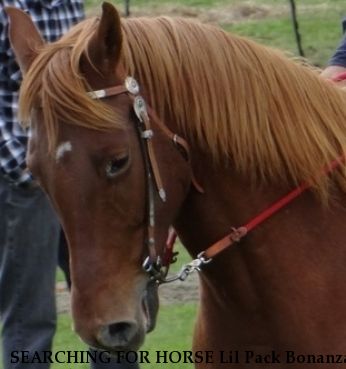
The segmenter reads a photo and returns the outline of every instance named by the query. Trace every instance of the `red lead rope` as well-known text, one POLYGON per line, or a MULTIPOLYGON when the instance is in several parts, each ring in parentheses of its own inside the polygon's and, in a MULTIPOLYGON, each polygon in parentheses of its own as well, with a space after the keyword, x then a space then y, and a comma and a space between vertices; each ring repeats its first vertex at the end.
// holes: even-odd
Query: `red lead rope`
MULTIPOLYGON (((203 256, 206 260, 214 257, 225 249, 229 247, 236 242, 240 241, 246 234, 261 224, 269 218, 291 202, 305 191, 313 186, 306 182, 305 182, 282 198, 277 201, 268 208, 249 221, 248 223, 238 228, 232 229, 232 232, 206 249, 203 253, 203 256)), ((330 173, 339 166, 344 163, 346 159, 345 154, 336 159, 323 170, 322 174, 326 175, 330 173)))
MULTIPOLYGON (((213 258, 218 254, 235 243, 238 242, 246 235, 291 202, 305 191, 311 187, 311 183, 304 182, 299 186, 256 216, 244 225, 238 228, 232 228, 232 232, 220 240, 211 245, 204 251, 201 254, 204 260, 208 260, 213 258)), ((173 248, 177 235, 171 228, 166 244, 165 256, 163 262, 163 266, 168 266, 171 261, 173 253, 173 248)), ((321 175, 327 175, 346 161, 346 157, 343 155, 329 164, 323 171, 321 175)))
POLYGON ((344 72, 343 72, 331 78, 330 77, 331 81, 335 82, 339 82, 345 80, 346 80, 346 71, 344 72))
MULTIPOLYGON (((238 228, 232 228, 232 232, 213 244, 200 254, 205 261, 213 258, 227 248, 238 242, 247 234, 261 224, 295 199, 308 189, 312 187, 312 184, 305 182, 298 187, 271 205, 271 206, 260 213, 244 225, 238 228)), ((172 258, 174 245, 177 235, 175 231, 171 228, 166 244, 165 256, 163 262, 164 267, 170 264, 172 258)), ((342 155, 325 167, 321 174, 326 176, 346 161, 346 156, 342 155)))

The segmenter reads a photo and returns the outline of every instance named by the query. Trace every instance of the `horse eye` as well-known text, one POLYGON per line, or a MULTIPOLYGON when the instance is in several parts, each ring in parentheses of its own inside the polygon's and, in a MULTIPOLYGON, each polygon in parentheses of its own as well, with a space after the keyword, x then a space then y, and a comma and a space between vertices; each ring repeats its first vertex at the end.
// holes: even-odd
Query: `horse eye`
POLYGON ((127 164, 128 160, 128 156, 123 156, 125 157, 110 159, 106 164, 105 171, 106 169, 106 174, 108 178, 112 178, 117 175, 122 168, 127 164))

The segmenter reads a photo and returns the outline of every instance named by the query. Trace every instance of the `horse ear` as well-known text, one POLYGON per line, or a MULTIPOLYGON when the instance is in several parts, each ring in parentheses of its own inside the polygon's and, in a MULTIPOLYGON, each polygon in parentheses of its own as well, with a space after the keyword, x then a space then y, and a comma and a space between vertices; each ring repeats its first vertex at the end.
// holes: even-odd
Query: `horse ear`
POLYGON ((9 19, 9 34, 10 42, 15 54, 18 63, 23 74, 28 70, 31 64, 37 55, 37 50, 45 44, 39 32, 29 16, 21 10, 13 7, 6 7, 5 10, 9 19))
POLYGON ((97 67, 101 72, 113 71, 119 60, 122 48, 122 32, 120 16, 115 7, 111 3, 104 2, 102 5, 102 13, 97 30, 89 42, 88 49, 89 58, 93 65, 97 67))

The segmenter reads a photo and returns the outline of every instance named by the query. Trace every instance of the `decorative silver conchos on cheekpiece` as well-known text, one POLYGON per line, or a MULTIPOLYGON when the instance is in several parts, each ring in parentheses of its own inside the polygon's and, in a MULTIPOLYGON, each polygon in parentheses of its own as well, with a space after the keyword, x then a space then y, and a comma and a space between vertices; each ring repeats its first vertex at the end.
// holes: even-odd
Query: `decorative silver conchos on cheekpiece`
POLYGON ((127 77, 125 80, 125 86, 126 88, 131 94, 136 95, 138 94, 140 90, 139 85, 136 80, 132 77, 127 77))
POLYGON ((143 119, 148 119, 148 114, 146 105, 145 101, 142 96, 136 96, 133 104, 135 113, 138 118, 142 123, 143 121, 143 119))

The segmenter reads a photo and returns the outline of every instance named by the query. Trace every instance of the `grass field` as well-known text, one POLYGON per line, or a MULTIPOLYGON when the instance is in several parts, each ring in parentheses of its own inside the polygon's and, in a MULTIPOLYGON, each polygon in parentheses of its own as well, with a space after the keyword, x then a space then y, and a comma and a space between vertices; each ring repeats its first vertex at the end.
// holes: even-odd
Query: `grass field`
MULTIPOLYGON (((313 63, 322 67, 325 66, 342 35, 341 30, 340 21, 342 17, 340 9, 328 9, 312 14, 313 8, 311 11, 305 12, 299 17, 300 32, 302 36, 302 43, 306 58, 313 63)), ((230 25, 225 25, 224 28, 232 32, 250 37, 264 44, 266 44, 286 50, 293 54, 297 54, 297 49, 295 40, 292 29, 292 23, 289 16, 283 16, 280 18, 269 18, 258 21, 251 21, 230 25)), ((346 5, 343 12, 346 14, 346 5)))
MULTIPOLYGON (((281 48, 296 55, 296 45, 292 27, 289 2, 285 0, 253 0, 249 1, 235 0, 143 0, 130 0, 131 8, 135 14, 139 14, 143 11, 148 15, 148 9, 152 10, 154 14, 177 14, 181 13, 194 16, 197 10, 213 11, 212 21, 216 18, 215 11, 220 10, 220 23, 226 29, 232 32, 248 36, 257 40, 262 43, 281 48), (239 14, 238 19, 232 17, 224 24, 225 12, 239 14)), ((345 0, 298 0, 296 3, 303 43, 303 47, 307 58, 313 63, 321 66, 325 65, 331 53, 342 36, 340 22, 346 13, 345 0)), ((99 1, 93 0, 87 0, 88 7, 94 13, 99 12, 99 1)), ((117 5, 120 10, 124 10, 124 1, 117 0, 112 2, 117 5)))
MULTIPOLYGON (((177 7, 182 6, 194 9, 219 9, 223 6, 230 10, 237 7, 250 12, 250 16, 237 20, 221 22, 226 30, 253 38, 262 43, 281 48, 295 54, 296 46, 290 17, 288 1, 284 0, 254 0, 250 1, 230 0, 225 1, 217 0, 178 0, 174 1, 154 0, 131 1, 131 9, 138 11, 150 8, 157 10, 162 8, 163 13, 167 10, 167 6, 177 7), (263 10, 263 16, 255 16, 259 10, 263 10)), ((297 6, 300 28, 303 40, 303 45, 307 58, 317 65, 324 66, 341 37, 340 19, 346 15, 346 9, 345 0, 297 0, 297 6)), ((157 327, 155 331, 147 337, 147 341, 143 349, 153 352, 157 350, 182 350, 191 348, 192 327, 197 307, 193 304, 178 304, 161 308, 157 327)), ((54 350, 81 350, 86 348, 71 331, 71 319, 67 314, 59 315, 59 326, 54 345, 54 350)), ((90 13, 98 13, 100 1, 93 0, 87 0, 86 4, 90 13)), ((193 367, 185 364, 173 365, 165 364, 163 369, 187 369, 193 367)), ((156 369, 163 365, 153 363, 144 365, 143 369, 156 369)), ((71 365, 55 364, 52 369, 71 369, 71 365)), ((74 365, 72 369, 87 369, 88 365, 74 365)), ((123 8, 123 1, 113 1, 119 8, 123 8)), ((182 259, 188 259, 186 253, 182 259)), ((60 273, 59 279, 63 278, 60 273)))

